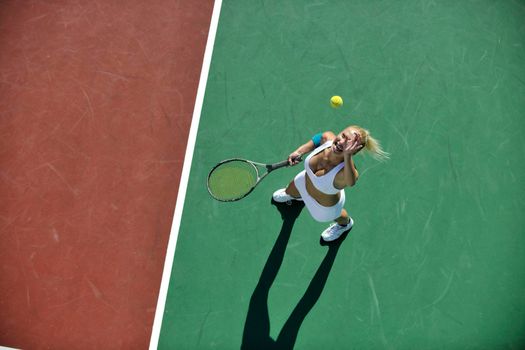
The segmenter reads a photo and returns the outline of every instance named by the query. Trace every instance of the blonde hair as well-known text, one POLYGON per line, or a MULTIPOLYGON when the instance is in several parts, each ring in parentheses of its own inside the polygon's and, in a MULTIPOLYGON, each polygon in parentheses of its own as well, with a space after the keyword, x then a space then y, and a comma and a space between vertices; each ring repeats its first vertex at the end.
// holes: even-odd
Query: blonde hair
POLYGON ((385 161, 390 158, 390 154, 382 149, 381 144, 379 140, 371 136, 370 132, 366 129, 354 125, 349 127, 358 131, 361 137, 364 142, 364 148, 367 153, 371 154, 374 159, 381 161, 385 161))

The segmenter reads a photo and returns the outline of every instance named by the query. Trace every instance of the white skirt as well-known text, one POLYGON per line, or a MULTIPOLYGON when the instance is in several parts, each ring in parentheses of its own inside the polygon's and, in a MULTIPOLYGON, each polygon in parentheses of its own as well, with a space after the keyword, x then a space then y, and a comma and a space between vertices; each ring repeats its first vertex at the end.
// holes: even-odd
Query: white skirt
POLYGON ((341 211, 343 208, 345 201, 345 194, 344 190, 340 190, 340 198, 338 202, 333 206, 329 207, 323 206, 316 201, 308 192, 306 188, 306 171, 304 170, 294 178, 294 183, 300 194, 307 208, 311 215, 316 221, 323 222, 327 222, 332 221, 336 219, 341 216, 341 211))

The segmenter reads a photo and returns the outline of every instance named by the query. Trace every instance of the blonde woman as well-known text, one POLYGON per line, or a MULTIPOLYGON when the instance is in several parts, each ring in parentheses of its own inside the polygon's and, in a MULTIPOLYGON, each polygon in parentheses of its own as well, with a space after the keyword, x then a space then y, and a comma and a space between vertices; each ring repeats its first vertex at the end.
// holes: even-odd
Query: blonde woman
POLYGON ((383 151, 379 142, 370 135, 369 131, 357 126, 349 126, 337 135, 330 131, 317 134, 290 154, 288 158, 290 165, 297 165, 300 161, 300 157, 309 152, 313 152, 304 160, 305 170, 301 171, 287 187, 276 191, 273 195, 273 199, 277 202, 287 202, 293 200, 304 201, 305 205, 315 221, 324 222, 336 221, 321 233, 321 237, 326 241, 334 241, 353 226, 353 221, 344 208, 345 198, 344 188, 354 186, 358 178, 358 173, 352 157, 363 149, 369 152, 377 159, 383 160, 388 158, 388 153, 383 151))

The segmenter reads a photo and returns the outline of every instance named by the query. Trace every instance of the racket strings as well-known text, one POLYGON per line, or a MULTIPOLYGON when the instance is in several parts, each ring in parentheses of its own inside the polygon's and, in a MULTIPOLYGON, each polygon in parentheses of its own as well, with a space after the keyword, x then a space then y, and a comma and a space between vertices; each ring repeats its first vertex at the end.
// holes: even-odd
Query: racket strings
POLYGON ((235 160, 218 165, 210 174, 208 180, 208 187, 211 194, 217 199, 225 201, 237 199, 242 197, 251 191, 253 187, 257 184, 258 176, 257 170, 254 165, 248 162, 240 160, 235 160))

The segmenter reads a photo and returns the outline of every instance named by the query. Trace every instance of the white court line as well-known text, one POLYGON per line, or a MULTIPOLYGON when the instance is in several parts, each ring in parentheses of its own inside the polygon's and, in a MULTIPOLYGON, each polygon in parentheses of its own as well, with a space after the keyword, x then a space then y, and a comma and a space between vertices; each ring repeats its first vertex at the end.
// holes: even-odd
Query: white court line
POLYGON ((18 349, 2 346, 0 346, 0 350, 16 350, 18 349))
POLYGON ((160 289, 150 342, 149 350, 153 350, 157 349, 163 317, 175 251, 185 199, 189 176, 196 140, 206 86, 217 29, 222 2, 222 0, 215 0, 203 62, 197 94, 192 119, 184 161, 178 193, 175 209, 168 245, 160 289))

